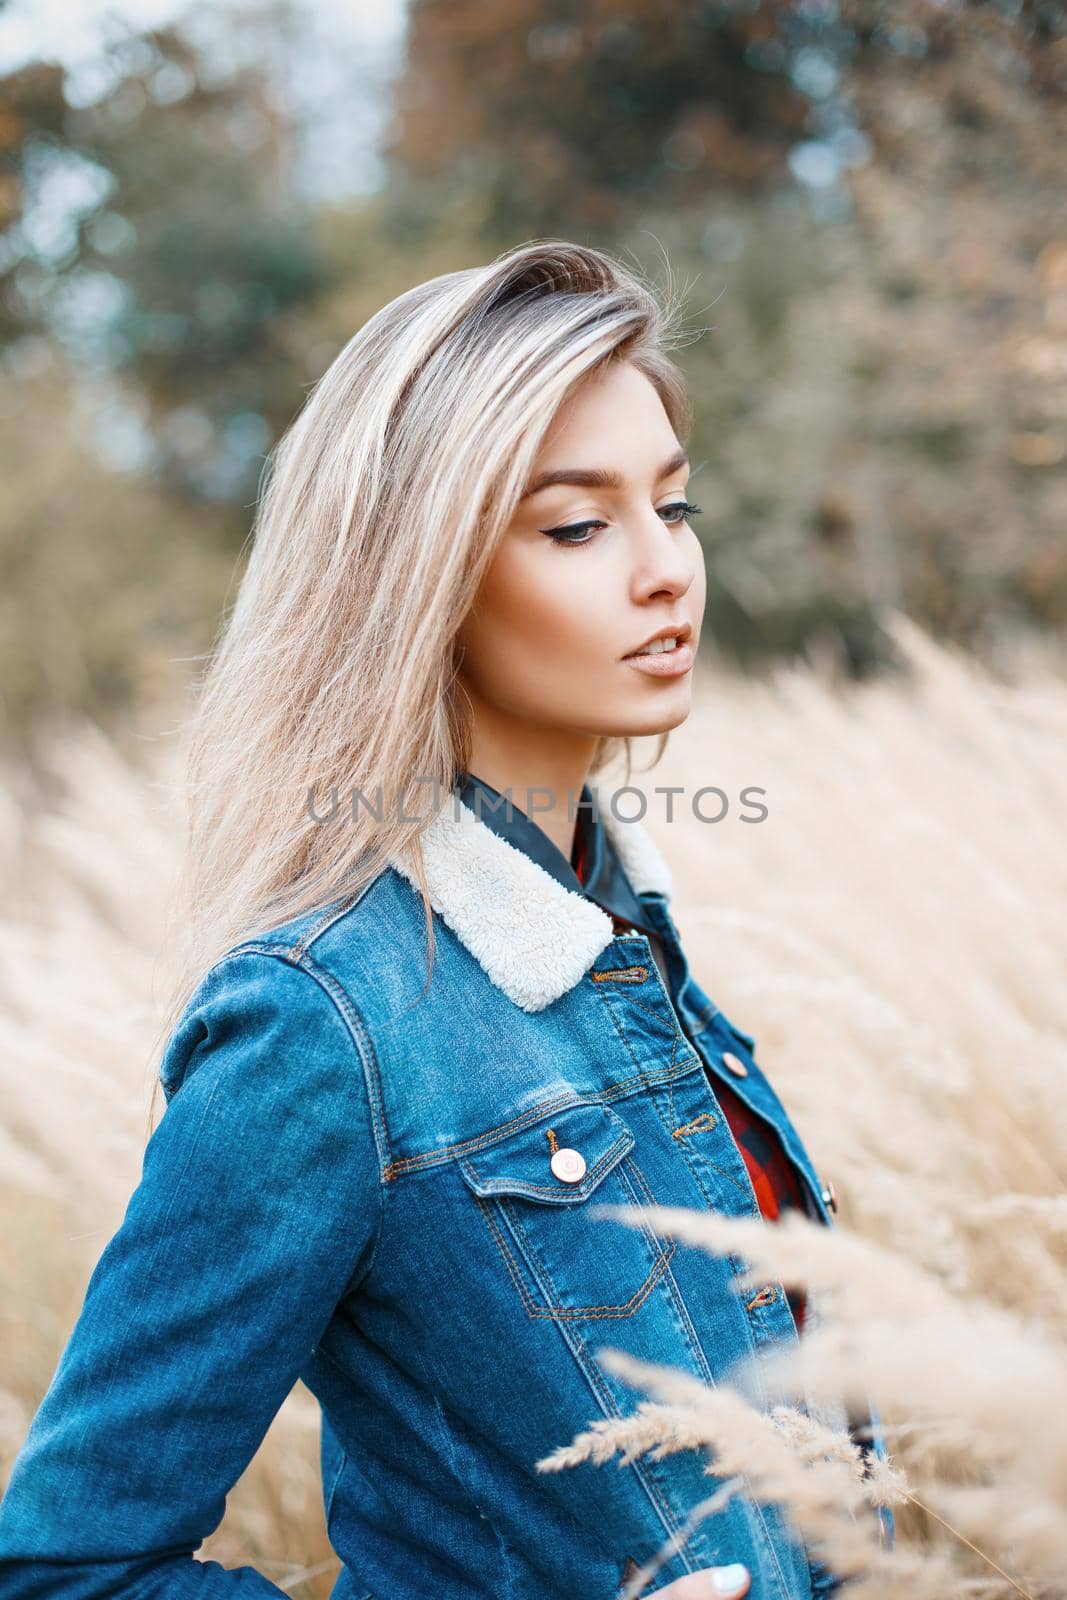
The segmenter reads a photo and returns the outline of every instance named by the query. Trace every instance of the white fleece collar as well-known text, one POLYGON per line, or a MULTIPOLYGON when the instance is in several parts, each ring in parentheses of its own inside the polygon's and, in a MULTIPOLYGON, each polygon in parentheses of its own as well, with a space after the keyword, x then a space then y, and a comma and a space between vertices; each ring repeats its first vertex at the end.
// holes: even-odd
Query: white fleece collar
MULTIPOLYGON (((493 981, 520 1008, 535 1013, 552 1003, 580 980, 614 936, 612 917, 589 899, 563 887, 550 873, 488 826, 470 807, 450 796, 421 835, 430 903, 493 981)), ((601 821, 635 893, 655 892, 671 898, 671 871, 643 822, 619 822, 608 805, 600 813, 601 821)), ((389 863, 414 886, 414 874, 406 856, 397 855, 389 863)))

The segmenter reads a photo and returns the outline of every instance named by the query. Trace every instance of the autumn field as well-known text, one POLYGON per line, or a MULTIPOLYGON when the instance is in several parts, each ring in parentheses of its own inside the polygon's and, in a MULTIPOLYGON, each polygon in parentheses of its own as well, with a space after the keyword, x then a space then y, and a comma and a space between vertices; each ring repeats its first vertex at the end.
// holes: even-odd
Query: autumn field
MULTIPOLYGON (((876 1400, 888 1433, 892 1469, 863 1485, 842 1441, 784 1408, 771 1427, 748 1412, 742 1397, 680 1389, 667 1370, 632 1371, 635 1416, 612 1436, 601 1429, 559 1440, 558 1471, 590 1452, 605 1465, 646 1449, 706 1448, 720 1471, 747 1472, 752 1491, 784 1498, 806 1538, 846 1573, 862 1599, 1067 1594, 1067 1290, 1067 851, 1067 685, 1037 661, 1013 682, 1000 681, 894 614, 888 622, 902 666, 891 678, 843 688, 816 667, 781 667, 756 680, 705 670, 689 722, 675 732, 660 765, 632 777, 649 798, 646 820, 675 871, 675 914, 699 981, 736 1022, 756 1036, 759 1058, 840 1199, 834 1230, 665 1213, 657 1225, 743 1254, 755 1272, 806 1283, 822 1317, 780 1379, 817 1402, 865 1392, 876 1400), (857 1510, 873 1492, 896 1506, 897 1550, 879 1562, 857 1510), (732 803, 721 823, 698 821, 686 797, 702 786, 721 787, 732 803), (743 824, 735 798, 746 785, 763 788, 764 821, 743 824), (684 791, 671 822, 657 787, 684 791)), ((0 1472, 5 1476, 75 1320, 89 1274, 139 1177, 167 990, 167 928, 181 836, 180 751, 161 721, 124 754, 91 725, 43 744, 36 777, 6 775, 0 798, 4 920, 0 924, 0 1198, 3 1208, 0 1472)), ((317 1402, 299 1385, 286 1402, 203 1552, 231 1566, 249 1562, 296 1596, 325 1597, 338 1572, 322 1522, 317 1402)))

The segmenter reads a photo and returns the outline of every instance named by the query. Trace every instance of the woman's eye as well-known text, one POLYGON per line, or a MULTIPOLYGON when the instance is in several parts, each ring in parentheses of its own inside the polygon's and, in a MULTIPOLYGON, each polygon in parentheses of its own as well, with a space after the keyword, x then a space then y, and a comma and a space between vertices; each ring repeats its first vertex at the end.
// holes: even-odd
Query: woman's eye
MULTIPOLYGON (((588 531, 606 526, 601 520, 592 519, 578 523, 540 530, 547 536, 562 545, 578 545, 591 542, 592 534, 588 531)), ((674 519, 667 522, 669 526, 678 526, 686 518, 700 513, 702 508, 687 501, 681 501, 659 508, 659 514, 666 519, 670 513, 674 519)))
POLYGON ((589 529, 593 529, 605 526, 603 522, 594 519, 579 523, 541 530, 545 534, 556 542, 563 545, 573 545, 591 542, 591 534, 584 537, 577 537, 589 529))
POLYGON ((687 501, 681 501, 659 508, 660 515, 665 517, 669 513, 678 513, 676 520, 669 525, 677 526, 689 516, 700 514, 702 508, 687 501))

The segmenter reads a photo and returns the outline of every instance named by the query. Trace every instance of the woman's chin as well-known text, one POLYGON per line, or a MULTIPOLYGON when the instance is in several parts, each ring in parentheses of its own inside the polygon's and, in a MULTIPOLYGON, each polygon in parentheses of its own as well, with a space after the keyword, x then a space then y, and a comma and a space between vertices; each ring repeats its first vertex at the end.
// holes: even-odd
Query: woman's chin
POLYGON ((646 706, 633 710, 628 714, 620 713, 610 731, 613 737, 639 737, 654 736, 675 728, 687 719, 691 711, 691 696, 687 687, 680 687, 672 694, 664 694, 662 703, 654 707, 646 706))

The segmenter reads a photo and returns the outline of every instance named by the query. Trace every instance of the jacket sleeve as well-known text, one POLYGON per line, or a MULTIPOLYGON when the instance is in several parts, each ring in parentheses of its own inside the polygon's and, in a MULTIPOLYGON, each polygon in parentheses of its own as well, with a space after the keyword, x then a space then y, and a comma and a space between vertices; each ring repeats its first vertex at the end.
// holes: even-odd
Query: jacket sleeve
POLYGON ((223 1517, 227 1493, 247 1465, 344 1297, 365 1274, 376 1243, 381 1203, 375 1140, 355 1020, 343 992, 337 1000, 326 976, 256 949, 225 956, 203 979, 165 1049, 160 1072, 168 1105, 145 1149, 140 1181, 90 1277, 82 1308, 14 1466, 0 1509, 0 1591, 6 1600, 169 1600, 280 1599, 282 1591, 251 1567, 228 1569, 192 1554, 223 1517))
POLYGON ((826 1600, 840 1592, 844 1584, 844 1580, 838 1577, 823 1563, 816 1559, 809 1559, 809 1569, 812 1594, 815 1600, 826 1600))

